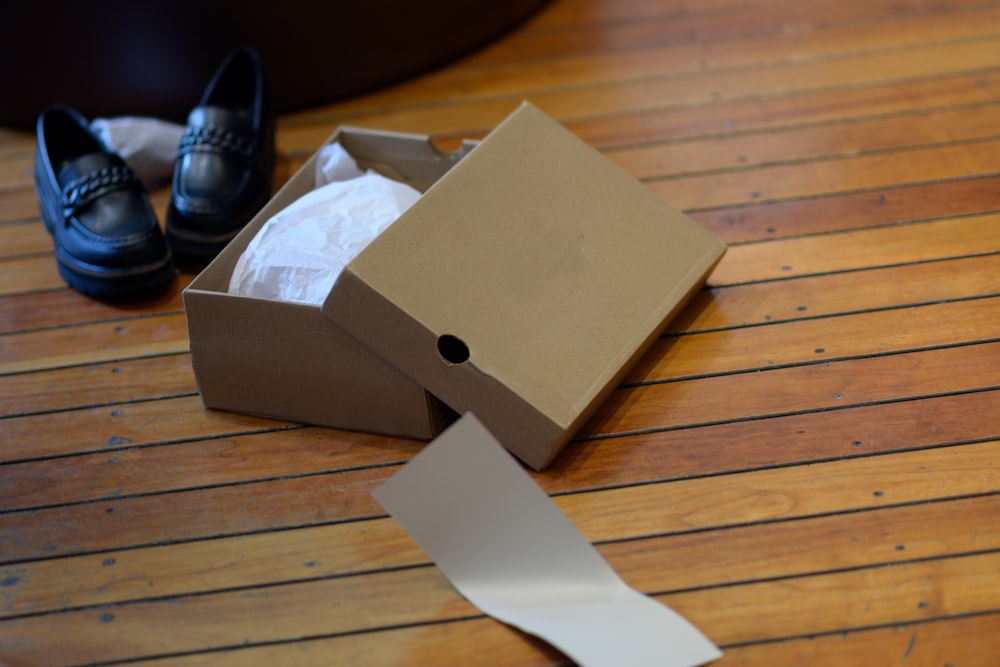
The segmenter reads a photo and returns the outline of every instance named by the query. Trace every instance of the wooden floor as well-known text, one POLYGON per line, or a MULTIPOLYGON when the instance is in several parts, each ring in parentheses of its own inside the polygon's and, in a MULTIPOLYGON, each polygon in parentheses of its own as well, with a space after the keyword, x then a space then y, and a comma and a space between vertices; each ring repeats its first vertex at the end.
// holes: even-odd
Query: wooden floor
MULTIPOLYGON (((433 134, 445 145, 481 136, 526 97, 732 246, 704 290, 538 482, 629 584, 683 613, 726 651, 720 666, 1000 665, 1000 3, 985 0, 556 0, 533 19, 493 45, 445 69, 383 92, 281 118, 279 184, 340 124, 433 134)), ((0 666, 71 665, 562 665, 568 660, 546 645, 485 616, 464 600, 369 494, 423 444, 204 410, 192 374, 180 291, 194 276, 186 274, 157 302, 107 305, 69 291, 59 279, 31 186, 33 135, 0 131, 0 666)), ((153 193, 162 219, 168 190, 153 193)))

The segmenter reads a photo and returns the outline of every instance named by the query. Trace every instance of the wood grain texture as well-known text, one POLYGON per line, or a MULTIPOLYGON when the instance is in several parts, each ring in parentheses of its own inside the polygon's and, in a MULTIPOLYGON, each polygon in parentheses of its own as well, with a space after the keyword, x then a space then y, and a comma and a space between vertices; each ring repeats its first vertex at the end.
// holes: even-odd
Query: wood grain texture
MULTIPOLYGON (((3 309, 0 320, 7 328, 0 333, 7 334, 66 326, 76 326, 98 322, 122 321, 157 314, 183 313, 181 292, 190 282, 193 276, 189 274, 181 274, 165 293, 141 304, 115 304, 90 299, 74 291, 66 289, 28 292, 4 298, 0 303, 3 309)), ((51 257, 45 260, 51 264, 51 257)))
MULTIPOLYGON (((369 95, 280 117, 275 185, 281 185, 340 124, 428 135, 445 151, 482 136, 526 98, 727 244, 729 250, 708 280, 546 471, 529 473, 629 584, 685 615, 726 651, 719 666, 865 665, 995 666, 1000 646, 1000 225, 1000 8, 986 0, 664 0, 555 0, 511 33, 455 63, 369 95)), ((544 642, 490 619, 462 597, 370 493, 422 449, 424 443, 204 409, 192 370, 182 292, 195 275, 184 270, 169 291, 149 301, 95 301, 67 289, 56 269, 51 239, 41 223, 32 183, 33 135, 0 128, 0 665, 436 665, 567 665, 570 661, 544 642)), ((170 191, 161 186, 150 197, 162 221, 170 191)))
MULTIPOLYGON (((762 643, 725 646, 724 664, 743 666, 764 664, 779 667, 794 667, 805 663, 825 667, 841 665, 843 660, 889 664, 902 658, 926 665, 968 665, 972 667, 988 667, 996 662, 988 651, 993 646, 981 640, 1000 630, 1000 614, 984 614, 967 617, 896 625, 888 628, 858 629, 762 643)), ((485 619, 472 619, 422 628, 403 628, 380 635, 367 634, 297 641, 295 655, 311 665, 327 666, 372 661, 382 664, 395 664, 408 660, 439 665, 467 665, 482 660, 484 654, 490 655, 490 664, 516 666, 550 666, 567 664, 565 658, 537 640, 485 619)), ((234 649, 223 653, 191 655, 153 662, 141 661, 134 664, 143 666, 198 667, 209 665, 271 665, 290 654, 286 645, 234 649)))
MULTIPOLYGON (((374 566, 399 568, 427 564, 427 558, 391 519, 379 519, 364 523, 345 523, 294 530, 296 550, 288 550, 283 535, 272 533, 221 538, 213 542, 193 542, 136 550, 123 550, 6 567, 4 573, 19 580, 9 599, 8 611, 12 616, 158 597, 249 587, 266 583, 362 574, 374 566)), ((995 494, 954 500, 920 503, 801 519, 787 519, 728 528, 724 536, 740 549, 717 550, 718 535, 706 532, 677 533, 652 539, 637 559, 647 558, 653 569, 661 556, 655 546, 665 546, 673 554, 671 570, 677 587, 704 585, 723 572, 730 583, 787 575, 786 564, 772 557, 781 552, 802 566, 843 569, 974 552, 997 547, 996 519, 1000 501, 995 494), (929 520, 942 525, 937 538, 928 541, 923 526, 929 520)), ((635 547, 628 542, 600 543, 599 550, 611 561, 625 558, 635 547)))

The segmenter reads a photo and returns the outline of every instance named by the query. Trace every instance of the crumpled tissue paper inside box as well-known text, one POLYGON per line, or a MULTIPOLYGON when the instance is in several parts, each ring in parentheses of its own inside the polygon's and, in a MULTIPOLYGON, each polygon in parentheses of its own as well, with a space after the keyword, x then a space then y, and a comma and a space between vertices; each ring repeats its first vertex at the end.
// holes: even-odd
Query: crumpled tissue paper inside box
POLYGON ((339 143, 323 147, 317 162, 316 187, 268 220, 251 241, 237 263, 230 280, 229 293, 238 295, 318 305, 323 302, 343 268, 422 196, 413 187, 385 177, 373 171, 363 172, 339 143))

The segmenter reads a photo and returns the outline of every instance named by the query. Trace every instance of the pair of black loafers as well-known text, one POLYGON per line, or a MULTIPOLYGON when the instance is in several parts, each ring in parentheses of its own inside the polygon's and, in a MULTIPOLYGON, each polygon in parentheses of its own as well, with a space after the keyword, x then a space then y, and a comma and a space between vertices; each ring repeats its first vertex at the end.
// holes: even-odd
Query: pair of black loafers
POLYGON ((38 118, 35 183, 42 220, 53 238, 59 272, 71 287, 88 295, 100 297, 132 296, 166 287, 175 275, 174 256, 199 265, 208 262, 237 234, 270 197, 274 157, 274 126, 259 56, 252 50, 243 48, 230 53, 213 76, 198 106, 191 111, 178 151, 164 233, 149 202, 145 187, 121 157, 107 149, 78 112, 62 106, 44 110, 38 118))

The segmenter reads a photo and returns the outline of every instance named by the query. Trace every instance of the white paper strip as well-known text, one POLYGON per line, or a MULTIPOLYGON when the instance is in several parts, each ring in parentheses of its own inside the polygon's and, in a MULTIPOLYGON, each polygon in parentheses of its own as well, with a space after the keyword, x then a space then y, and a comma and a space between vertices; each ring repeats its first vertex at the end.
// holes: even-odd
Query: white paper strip
POLYGON ((547 640, 579 664, 589 667, 651 666, 666 667, 693 667, 721 657, 721 651, 685 619, 663 605, 627 586, 561 511, 474 416, 468 413, 373 493, 376 498, 429 555, 462 594, 486 614, 547 640))

